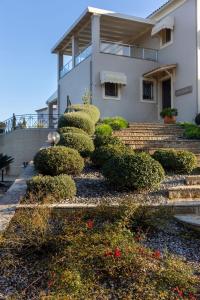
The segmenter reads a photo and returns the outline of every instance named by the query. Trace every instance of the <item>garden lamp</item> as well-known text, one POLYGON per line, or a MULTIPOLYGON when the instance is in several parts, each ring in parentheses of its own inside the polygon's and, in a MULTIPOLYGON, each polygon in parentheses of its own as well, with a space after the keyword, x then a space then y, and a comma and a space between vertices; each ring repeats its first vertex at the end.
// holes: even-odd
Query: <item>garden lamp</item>
POLYGON ((60 134, 57 132, 50 132, 48 135, 48 142, 50 142, 52 146, 53 144, 53 146, 57 144, 58 144, 58 143, 60 140, 60 134))

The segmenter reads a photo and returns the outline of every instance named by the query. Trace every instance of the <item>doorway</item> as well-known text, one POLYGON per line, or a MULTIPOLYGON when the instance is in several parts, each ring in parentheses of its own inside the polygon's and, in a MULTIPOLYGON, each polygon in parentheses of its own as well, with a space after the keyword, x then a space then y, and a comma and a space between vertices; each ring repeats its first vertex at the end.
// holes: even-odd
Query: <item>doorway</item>
POLYGON ((171 78, 168 78, 170 79, 164 80, 162 82, 162 109, 169 108, 173 107, 172 106, 171 95, 171 78))

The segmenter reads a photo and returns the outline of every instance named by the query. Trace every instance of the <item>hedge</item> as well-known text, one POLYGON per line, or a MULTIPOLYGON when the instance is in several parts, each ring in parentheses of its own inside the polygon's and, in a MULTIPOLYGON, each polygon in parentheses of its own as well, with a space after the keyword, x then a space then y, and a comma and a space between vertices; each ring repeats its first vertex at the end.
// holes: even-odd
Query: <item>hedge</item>
POLYGON ((80 174, 84 167, 84 161, 82 157, 80 155, 77 150, 69 148, 62 146, 55 146, 57 147, 53 147, 42 149, 38 152, 34 158, 34 163, 36 170, 40 173, 44 175, 47 175, 56 176, 61 174, 76 175, 80 174))
POLYGON ((111 136, 104 136, 98 135, 94 138, 94 142, 95 148, 107 145, 109 144, 114 145, 123 145, 123 143, 119 138, 111 136))
POLYGON ((79 128, 83 130, 90 135, 94 134, 95 130, 95 126, 94 123, 88 115, 84 112, 73 112, 69 113, 66 113, 59 118, 58 124, 58 128, 67 127, 75 127, 79 128))
POLYGON ((57 176, 35 176, 30 180, 27 181, 27 195, 31 194, 36 197, 37 201, 42 201, 49 197, 53 202, 55 200, 58 201, 66 199, 71 199, 75 196, 76 192, 76 186, 74 181, 70 176, 66 175, 61 175, 57 176))
POLYGON ((73 133, 63 133, 65 134, 61 134, 61 136, 59 144, 60 145, 68 147, 75 149, 80 153, 82 157, 88 157, 93 153, 94 149, 94 145, 93 141, 89 136, 85 134, 73 133))
POLYGON ((100 112, 99 110, 96 106, 89 104, 75 104, 77 105, 73 105, 72 104, 71 109, 77 112, 83 112, 87 113, 92 120, 95 124, 99 121, 100 116, 100 112))
POLYGON ((101 121, 105 124, 106 124, 110 125, 113 130, 119 130, 127 128, 129 124, 127 120, 121 117, 108 117, 110 118, 106 118, 101 121))
POLYGON ((60 134, 68 133, 83 134, 87 135, 87 133, 83 130, 79 128, 75 127, 63 127, 59 129, 58 130, 60 134))
POLYGON ((158 150, 153 154, 153 158, 157 160, 163 167, 166 171, 172 171, 178 174, 190 174, 197 166, 197 160, 196 156, 192 152, 186 151, 166 150, 158 150))
POLYGON ((137 154, 126 154, 119 156, 114 156, 104 164, 103 169, 103 174, 109 183, 116 188, 126 188, 129 190, 147 190, 157 188, 160 184, 163 179, 165 174, 162 166, 147 153, 141 153, 137 154))
POLYGON ((108 144, 109 145, 102 146, 98 148, 96 148, 92 155, 92 161, 94 165, 98 167, 102 167, 105 163, 107 161, 114 156, 117 156, 122 155, 126 153, 133 153, 133 150, 132 150, 124 145, 125 144, 118 144, 114 145, 108 144))
POLYGON ((95 131, 95 135, 98 136, 111 136, 112 134, 112 129, 110 125, 106 124, 99 124, 101 125, 97 125, 95 131))

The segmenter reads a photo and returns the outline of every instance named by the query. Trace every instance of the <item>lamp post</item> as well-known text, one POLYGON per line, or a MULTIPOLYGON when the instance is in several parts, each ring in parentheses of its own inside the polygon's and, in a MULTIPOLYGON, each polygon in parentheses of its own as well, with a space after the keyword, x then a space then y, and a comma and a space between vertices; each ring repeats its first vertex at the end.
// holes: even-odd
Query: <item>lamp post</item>
POLYGON ((60 134, 57 132, 50 132, 48 135, 48 142, 53 146, 55 146, 60 140, 60 134))

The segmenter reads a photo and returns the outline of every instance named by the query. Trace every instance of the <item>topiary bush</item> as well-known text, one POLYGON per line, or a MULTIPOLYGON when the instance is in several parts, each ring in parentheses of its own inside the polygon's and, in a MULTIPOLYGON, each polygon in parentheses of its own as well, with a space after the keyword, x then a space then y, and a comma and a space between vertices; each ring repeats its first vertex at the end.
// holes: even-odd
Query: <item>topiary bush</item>
POLYGON ((95 130, 95 126, 94 123, 88 115, 84 112, 73 112, 69 113, 66 113, 59 118, 58 124, 58 128, 67 127, 75 127, 79 128, 83 130, 90 135, 94 134, 95 130))
POLYGON ((159 186, 165 175, 163 168, 160 163, 153 159, 149 154, 145 153, 141 153, 137 154, 124 154, 120 156, 114 156, 109 160, 107 160, 103 167, 103 174, 109 183, 116 188, 126 188, 129 190, 146 190, 153 189, 159 187, 159 186))
POLYGON ((178 174, 190 174, 197 166, 197 160, 196 156, 192 152, 186 151, 165 150, 158 150, 154 153, 153 158, 160 162, 164 169, 168 171, 172 171, 178 174))
POLYGON ((107 161, 114 156, 118 156, 122 155, 126 153, 135 153, 131 149, 127 147, 123 144, 118 144, 114 145, 108 144, 109 145, 102 146, 98 148, 96 148, 92 155, 92 161, 94 165, 98 167, 102 167, 105 163, 107 161))
POLYGON ((77 150, 69 148, 62 146, 55 146, 57 147, 53 147, 42 149, 35 155, 34 159, 34 163, 36 170, 40 173, 44 175, 47 175, 56 176, 61 174, 76 175, 80 174, 84 167, 84 161, 83 159, 80 155, 77 150))
POLYGON ((72 105, 71 108, 72 109, 76 112, 83 112, 87 113, 92 120, 95 124, 99 121, 100 115, 100 113, 99 109, 95 106, 90 104, 75 104, 77 105, 72 105))
POLYGON ((95 131, 95 135, 98 136, 109 136, 109 138, 112 134, 112 129, 110 125, 106 124, 99 124, 101 125, 97 125, 95 131))
POLYGON ((192 123, 184 123, 180 125, 184 128, 184 132, 183 134, 185 138, 190 139, 200 139, 200 127, 192 123))
POLYGON ((84 134, 87 135, 87 133, 83 130, 79 128, 75 127, 63 127, 59 129, 58 128, 58 132, 61 134, 67 133, 71 133, 74 134, 72 133, 78 134, 76 133, 80 134, 84 134))
POLYGON ((127 128, 129 125, 128 121, 121 117, 109 117, 111 118, 107 118, 103 119, 103 123, 106 124, 110 125, 113 130, 119 130, 127 128))
POLYGON ((27 181, 27 195, 31 194, 36 197, 37 200, 40 201, 50 196, 51 199, 55 201, 55 200, 58 201, 66 199, 71 199, 75 196, 76 192, 76 186, 74 181, 70 176, 66 175, 61 175, 57 176, 35 176, 30 180, 27 181))
POLYGON ((61 134, 59 145, 65 146, 68 147, 75 149, 80 153, 82 157, 89 157, 92 153, 94 150, 94 144, 92 139, 87 135, 86 134, 72 133, 68 132, 70 133, 65 133, 61 134))
POLYGON ((118 138, 113 136, 105 136, 97 135, 96 137, 95 135, 94 142, 95 148, 110 144, 113 145, 124 145, 122 141, 118 138))
POLYGON ((198 125, 200 125, 200 113, 198 114, 197 115, 195 119, 195 123, 198 125))

